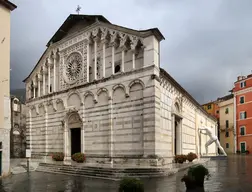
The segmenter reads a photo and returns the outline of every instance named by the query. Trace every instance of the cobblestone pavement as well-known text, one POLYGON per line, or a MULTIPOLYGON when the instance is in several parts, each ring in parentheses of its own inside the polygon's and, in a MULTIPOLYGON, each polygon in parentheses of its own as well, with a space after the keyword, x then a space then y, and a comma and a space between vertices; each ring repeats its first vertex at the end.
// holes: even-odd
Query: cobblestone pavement
MULTIPOLYGON (((118 187, 118 182, 106 180, 93 179, 63 175, 42 173, 40 172, 32 172, 29 175, 25 173, 11 176, 11 177, 0 180, 0 191, 3 192, 72 192, 116 192, 118 187)), ((208 162, 206 165, 209 169, 211 176, 210 180, 205 182, 205 190, 211 192, 252 192, 252 156, 242 156, 231 156, 226 160, 216 160, 208 162)), ((180 182, 181 178, 185 172, 180 172, 172 177, 144 179, 145 187, 145 192, 185 192, 185 184, 180 182)))

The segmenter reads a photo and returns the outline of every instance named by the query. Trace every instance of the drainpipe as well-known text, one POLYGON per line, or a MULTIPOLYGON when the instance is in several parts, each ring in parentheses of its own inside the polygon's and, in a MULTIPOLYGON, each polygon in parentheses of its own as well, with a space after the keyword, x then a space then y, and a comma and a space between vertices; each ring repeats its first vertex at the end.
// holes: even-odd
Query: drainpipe
POLYGON ((235 93, 233 99, 234 111, 233 109, 234 113, 233 116, 234 114, 233 120, 234 118, 234 133, 233 131, 234 137, 234 153, 236 153, 237 149, 237 133, 236 122, 237 124, 236 119, 236 96, 235 93))

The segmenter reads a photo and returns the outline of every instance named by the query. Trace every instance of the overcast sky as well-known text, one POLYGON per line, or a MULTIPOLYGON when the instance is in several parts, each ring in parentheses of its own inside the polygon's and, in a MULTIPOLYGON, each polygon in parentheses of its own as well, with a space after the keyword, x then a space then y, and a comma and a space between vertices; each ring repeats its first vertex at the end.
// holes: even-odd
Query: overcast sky
POLYGON ((64 21, 71 13, 76 14, 75 10, 78 4, 82 7, 80 14, 100 14, 104 16, 112 23, 135 29, 142 29, 158 27, 167 40, 161 41, 161 66, 170 74, 197 100, 201 103, 208 102, 226 94, 233 87, 233 83, 238 75, 246 75, 250 73, 252 68, 252 25, 251 21, 252 17, 252 0, 246 0, 176 0, 96 0, 92 1, 78 0, 11 0, 19 7, 12 12, 11 21, 11 89, 24 87, 22 81, 30 72, 37 62, 44 50, 48 41, 64 21))

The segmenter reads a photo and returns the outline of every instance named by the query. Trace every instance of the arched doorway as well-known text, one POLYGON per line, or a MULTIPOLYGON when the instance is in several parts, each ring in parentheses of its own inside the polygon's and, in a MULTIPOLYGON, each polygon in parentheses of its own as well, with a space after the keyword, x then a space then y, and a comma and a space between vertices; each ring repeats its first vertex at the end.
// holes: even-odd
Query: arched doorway
POLYGON ((66 159, 70 160, 72 155, 79 152, 82 152, 83 148, 82 143, 84 142, 82 141, 83 135, 83 123, 77 111, 72 111, 74 112, 68 112, 65 118, 65 129, 64 152, 66 156, 66 159))
POLYGON ((181 109, 180 105, 176 102, 173 107, 173 113, 172 111, 173 119, 173 151, 174 155, 178 155, 182 153, 182 120, 181 109))

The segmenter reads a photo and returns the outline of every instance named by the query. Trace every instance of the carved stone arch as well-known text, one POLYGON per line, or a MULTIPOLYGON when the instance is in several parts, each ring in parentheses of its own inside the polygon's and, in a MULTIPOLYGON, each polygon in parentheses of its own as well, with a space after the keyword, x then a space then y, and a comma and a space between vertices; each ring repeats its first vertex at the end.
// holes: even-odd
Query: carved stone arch
POLYGON ((38 113, 36 105, 32 105, 31 107, 30 105, 30 110, 29 115, 34 117, 34 116, 38 115, 38 113))
POLYGON ((44 103, 40 103, 38 106, 38 114, 40 115, 44 115, 47 111, 47 109, 44 103))
POLYGON ((48 100, 46 103, 47 108, 47 112, 49 113, 56 112, 56 108, 54 103, 53 100, 48 100))
POLYGON ((177 114, 177 115, 182 113, 182 104, 179 98, 177 97, 176 97, 173 103, 172 109, 173 111, 173 113, 177 114))
POLYGON ((91 95, 94 99, 95 101, 96 98, 92 91, 89 91, 85 92, 84 96, 83 94, 85 100, 85 97, 88 97, 86 96, 91 95))
POLYGON ((129 91, 128 87, 126 90, 126 87, 122 84, 118 84, 114 86, 113 85, 112 92, 112 99, 113 103, 116 103, 121 102, 125 100, 125 98, 128 98, 129 96, 129 91))
POLYGON ((97 102, 96 94, 95 96, 91 91, 87 91, 84 95, 83 98, 84 96, 84 104, 85 108, 89 108, 94 107, 94 106, 97 102))
POLYGON ((132 81, 131 81, 129 85, 129 91, 130 99, 132 100, 136 100, 143 99, 143 96, 144 84, 141 80, 137 79, 132 81))
POLYGON ((61 111, 65 109, 65 107, 64 103, 62 99, 58 98, 58 100, 57 98, 55 103, 57 111, 61 111))
POLYGON ((96 94, 98 96, 103 92, 107 92, 105 93, 109 94, 108 90, 105 88, 102 88, 98 89, 98 90, 96 94))
POLYGON ((125 93, 125 97, 128 97, 129 96, 129 92, 123 84, 118 84, 114 85, 112 89, 113 91, 113 92, 118 88, 122 88, 123 89, 125 93))
POLYGON ((133 85, 138 83, 142 85, 143 89, 144 89, 145 86, 143 82, 141 81, 143 80, 137 79, 134 80, 129 83, 129 87, 130 89, 133 85))
POLYGON ((83 121, 77 109, 75 108, 70 108, 67 112, 62 121, 62 125, 66 128, 64 129, 71 128, 77 128, 74 126, 80 127, 82 127, 83 123, 83 121), (76 124, 76 123, 80 125, 78 126, 76 124), (74 124, 76 125, 73 125, 74 124))
POLYGON ((67 105, 68 107, 72 106, 77 108, 78 110, 83 104, 83 103, 81 95, 78 90, 73 90, 69 92, 67 98, 66 103, 67 101, 67 105))
POLYGON ((108 102, 110 99, 109 91, 105 88, 101 88, 97 91, 97 95, 96 93, 98 102, 99 105, 103 105, 108 104, 108 102))

